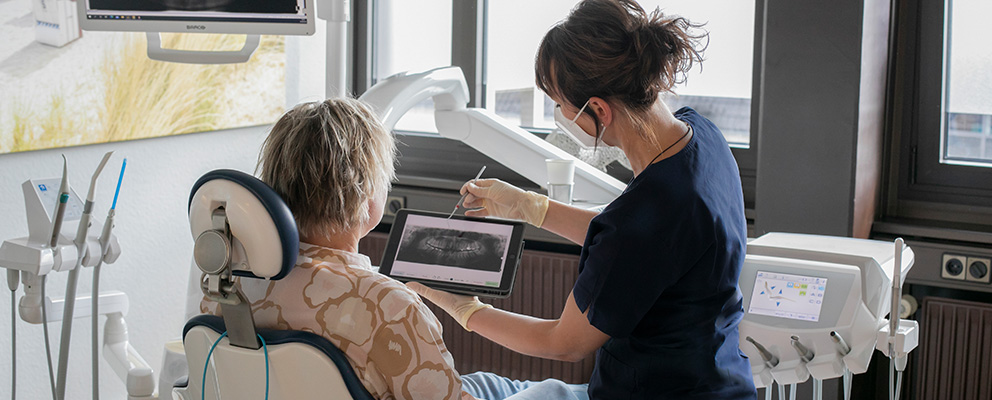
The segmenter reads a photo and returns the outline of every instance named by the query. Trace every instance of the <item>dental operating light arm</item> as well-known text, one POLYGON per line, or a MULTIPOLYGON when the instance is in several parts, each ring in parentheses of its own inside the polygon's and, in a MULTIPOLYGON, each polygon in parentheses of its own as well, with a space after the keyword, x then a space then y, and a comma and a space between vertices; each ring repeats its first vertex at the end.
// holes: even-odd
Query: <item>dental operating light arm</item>
MULTIPOLYGON (((487 110, 478 108, 465 108, 468 101, 468 87, 459 67, 445 67, 414 74, 397 74, 377 84, 362 95, 361 99, 371 104, 378 113, 387 129, 392 130, 399 119, 413 106, 428 98, 433 98, 435 105, 435 119, 439 134, 444 137, 461 141, 542 187, 546 186, 547 176, 545 159, 579 160, 571 155, 487 110)), ((623 192, 625 186, 622 182, 584 162, 575 162, 574 196, 577 200, 598 204, 609 203, 623 192)))
POLYGON ((370 104, 376 111, 386 129, 392 131, 401 117, 413 107, 425 99, 433 98, 436 111, 451 111, 465 109, 469 98, 469 93, 467 84, 460 68, 456 67, 443 67, 420 73, 411 74, 404 72, 391 76, 372 87, 363 94, 360 99, 370 104))

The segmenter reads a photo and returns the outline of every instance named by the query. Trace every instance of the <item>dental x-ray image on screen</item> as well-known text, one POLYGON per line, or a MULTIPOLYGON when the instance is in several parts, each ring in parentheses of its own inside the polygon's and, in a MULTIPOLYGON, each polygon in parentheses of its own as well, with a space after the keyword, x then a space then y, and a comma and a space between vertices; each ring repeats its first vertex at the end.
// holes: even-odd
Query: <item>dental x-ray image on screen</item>
POLYGON ((452 217, 448 214, 416 210, 402 209, 397 212, 392 225, 380 268, 381 273, 404 282, 417 281, 434 288, 455 293, 492 297, 505 297, 510 295, 524 245, 523 236, 524 225, 521 221, 494 220, 461 216, 452 217))
POLYGON ((501 269, 509 238, 495 234, 463 231, 459 230, 433 227, 413 226, 407 226, 398 250, 396 260, 415 263, 451 266, 482 271, 497 272, 501 269))

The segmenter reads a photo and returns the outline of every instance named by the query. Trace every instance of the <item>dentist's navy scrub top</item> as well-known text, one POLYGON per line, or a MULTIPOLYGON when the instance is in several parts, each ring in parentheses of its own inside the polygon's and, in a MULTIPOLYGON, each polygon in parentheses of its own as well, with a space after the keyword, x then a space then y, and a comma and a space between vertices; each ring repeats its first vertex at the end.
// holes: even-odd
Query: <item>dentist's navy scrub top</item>
POLYGON ((743 319, 742 297, 737 287, 746 247, 746 225, 739 170, 720 129, 690 108, 681 108, 674 116, 690 125, 694 132, 687 145, 677 153, 649 166, 632 180, 624 192, 591 221, 580 258, 580 273, 573 290, 574 300, 593 326, 611 337, 597 352, 595 366, 588 389, 591 399, 754 399, 756 395, 748 359, 739 349, 738 323, 743 319))

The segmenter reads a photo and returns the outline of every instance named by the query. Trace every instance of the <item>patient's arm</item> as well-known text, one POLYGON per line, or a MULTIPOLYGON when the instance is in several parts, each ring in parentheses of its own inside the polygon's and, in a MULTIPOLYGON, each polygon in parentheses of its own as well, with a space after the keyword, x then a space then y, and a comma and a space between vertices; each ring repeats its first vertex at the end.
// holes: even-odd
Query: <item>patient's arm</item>
POLYGON ((382 375, 392 394, 398 399, 475 399, 462 390, 460 377, 454 366, 453 358, 444 345, 441 324, 434 315, 414 293, 403 290, 404 294, 409 294, 410 305, 405 308, 403 313, 388 319, 375 335, 369 357, 382 375))
POLYGON ((468 321, 468 328, 487 338, 516 352, 537 357, 574 362, 579 361, 591 354, 608 340, 609 336, 591 325, 585 315, 578 308, 570 292, 560 318, 556 320, 541 319, 493 308, 482 309, 474 313, 468 321))

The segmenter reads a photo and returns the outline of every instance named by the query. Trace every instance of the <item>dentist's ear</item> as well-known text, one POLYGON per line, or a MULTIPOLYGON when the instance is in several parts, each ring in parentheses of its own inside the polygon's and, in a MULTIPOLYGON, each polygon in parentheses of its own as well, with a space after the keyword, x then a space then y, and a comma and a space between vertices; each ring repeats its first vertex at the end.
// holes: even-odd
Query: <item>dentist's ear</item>
POLYGON ((601 125, 602 126, 597 128, 601 131, 612 124, 613 116, 613 110, 609 103, 604 99, 597 97, 592 97, 589 101, 588 109, 595 113, 601 125))

